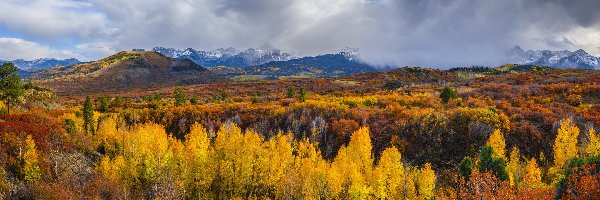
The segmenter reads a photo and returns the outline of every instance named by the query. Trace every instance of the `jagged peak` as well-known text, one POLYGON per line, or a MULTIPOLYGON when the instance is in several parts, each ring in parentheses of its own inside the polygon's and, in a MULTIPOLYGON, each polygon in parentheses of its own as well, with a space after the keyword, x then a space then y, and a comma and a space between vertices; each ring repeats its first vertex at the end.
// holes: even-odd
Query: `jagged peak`
POLYGON ((588 54, 585 50, 581 49, 576 50, 574 53, 579 54, 588 54))
POLYGON ((261 46, 258 48, 256 48, 264 51, 278 51, 280 50, 274 47, 269 43, 267 43, 269 42, 265 43, 261 46))
POLYGON ((358 48, 346 47, 340 51, 340 54, 346 57, 347 59, 352 60, 358 60, 359 56, 358 55, 359 50, 358 48))
POLYGON ((519 45, 515 45, 511 50, 511 52, 520 53, 525 52, 519 45))

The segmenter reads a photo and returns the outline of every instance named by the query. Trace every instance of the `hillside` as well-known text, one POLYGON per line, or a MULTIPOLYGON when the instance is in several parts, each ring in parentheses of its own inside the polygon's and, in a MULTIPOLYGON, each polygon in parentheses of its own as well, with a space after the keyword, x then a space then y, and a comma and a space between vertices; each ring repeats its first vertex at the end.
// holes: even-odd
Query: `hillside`
POLYGON ((187 59, 181 60, 169 58, 155 52, 121 52, 98 61, 75 65, 68 67, 60 67, 34 74, 31 79, 41 85, 55 90, 59 95, 64 94, 96 93, 101 92, 140 89, 159 87, 184 85, 227 81, 204 68, 187 59))

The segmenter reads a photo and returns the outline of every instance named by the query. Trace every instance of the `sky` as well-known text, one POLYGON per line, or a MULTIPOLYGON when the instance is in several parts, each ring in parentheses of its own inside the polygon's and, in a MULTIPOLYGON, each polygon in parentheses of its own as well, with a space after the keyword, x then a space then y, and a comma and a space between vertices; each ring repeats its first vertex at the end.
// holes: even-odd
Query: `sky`
POLYGON ((314 55, 337 52, 346 47, 358 48, 361 59, 373 65, 421 66, 445 68, 455 66, 482 65, 497 64, 502 55, 518 44, 524 49, 574 50, 583 49, 595 56, 600 56, 600 1, 596 0, 0 0, 0 59, 9 60, 20 58, 33 59, 46 57, 63 58, 76 58, 86 61, 99 59, 116 52, 136 48, 150 49, 156 46, 205 50, 227 47, 242 49, 261 46, 267 43, 277 48, 302 55, 314 55))

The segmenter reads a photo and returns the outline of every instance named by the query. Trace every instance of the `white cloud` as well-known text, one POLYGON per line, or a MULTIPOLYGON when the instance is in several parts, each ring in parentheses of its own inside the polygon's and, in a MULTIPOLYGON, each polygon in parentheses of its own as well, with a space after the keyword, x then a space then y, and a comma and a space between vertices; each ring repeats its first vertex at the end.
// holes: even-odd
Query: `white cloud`
POLYGON ((596 28, 589 28, 579 27, 577 28, 571 29, 564 33, 564 38, 573 43, 573 45, 569 48, 574 49, 586 49, 588 52, 597 56, 600 56, 600 31, 596 28))
POLYGON ((66 58, 81 57, 77 54, 69 51, 59 50, 52 50, 50 47, 38 44, 38 43, 27 41, 17 38, 10 38, 0 37, 0 59, 6 60, 23 59, 29 59, 29 60, 41 58, 53 58, 64 59, 66 58))
POLYGON ((256 47, 268 43, 285 50, 307 55, 333 52, 347 46, 359 48, 364 59, 375 64, 414 65, 440 67, 494 63, 501 54, 518 44, 527 49, 584 49, 596 54, 600 54, 598 38, 600 15, 580 10, 592 11, 600 5, 600 1, 574 0, 570 1, 524 0, 430 0, 424 1, 402 0, 198 0, 178 0, 174 1, 152 0, 4 0, 0 2, 0 26, 51 46, 59 44, 64 40, 79 44, 75 48, 80 56, 90 59, 96 59, 121 50, 159 46, 182 48, 210 49, 232 46, 238 48, 256 47))
POLYGON ((95 43, 85 43, 76 45, 77 51, 81 56, 82 57, 82 61, 88 61, 92 60, 116 53, 118 51, 113 49, 114 43, 110 43, 99 42, 95 43))
POLYGON ((2 0, 0 3, 0 10, 2 11, 0 15, 0 24, 10 30, 32 37, 49 40, 64 39, 72 39, 72 37, 86 38, 101 37, 108 37, 117 33, 118 29, 108 25, 108 21, 103 13, 95 9, 93 5, 88 2, 68 0, 2 0))

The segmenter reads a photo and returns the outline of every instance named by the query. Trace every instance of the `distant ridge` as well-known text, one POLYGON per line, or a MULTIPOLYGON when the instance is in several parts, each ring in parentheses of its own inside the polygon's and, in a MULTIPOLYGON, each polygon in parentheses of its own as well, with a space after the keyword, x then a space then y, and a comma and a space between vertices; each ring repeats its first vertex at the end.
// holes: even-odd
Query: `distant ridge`
POLYGON ((40 59, 30 60, 18 59, 10 61, 0 60, 0 64, 7 62, 12 62, 18 69, 29 72, 33 72, 47 69, 58 66, 69 66, 81 63, 82 62, 74 58, 64 59, 46 58, 42 58, 40 59))
POLYGON ((274 77, 285 76, 297 76, 320 77, 337 77, 361 73, 377 71, 375 68, 361 61, 354 52, 344 51, 336 54, 328 54, 311 57, 306 57, 298 58, 286 61, 274 61, 260 65, 245 67, 243 68, 247 74, 258 75, 262 75, 274 77))
POLYGON ((332 54, 327 54, 315 56, 297 57, 289 53, 283 53, 279 50, 268 45, 256 49, 252 48, 244 51, 238 51, 233 48, 222 48, 211 51, 200 51, 190 48, 182 50, 178 50, 171 48, 156 47, 152 50, 168 57, 181 59, 181 58, 193 60, 197 63, 206 63, 201 65, 211 67, 211 71, 229 77, 251 75, 255 78, 262 79, 276 79, 282 77, 336 77, 360 73, 376 71, 377 69, 367 64, 360 59, 358 55, 358 49, 350 48, 345 48, 338 53, 332 54))

